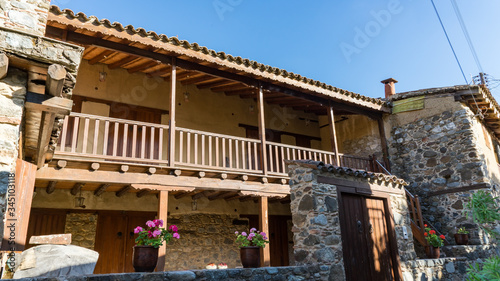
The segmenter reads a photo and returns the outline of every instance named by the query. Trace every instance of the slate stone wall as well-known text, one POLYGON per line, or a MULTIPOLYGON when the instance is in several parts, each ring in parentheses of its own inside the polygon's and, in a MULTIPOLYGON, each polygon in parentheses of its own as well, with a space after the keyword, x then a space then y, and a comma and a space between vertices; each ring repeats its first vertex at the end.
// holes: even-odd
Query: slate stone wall
POLYGON ((462 212, 471 195, 471 191, 463 192, 453 192, 453 189, 481 183, 491 183, 488 173, 488 169, 474 129, 474 115, 468 107, 462 106, 460 110, 454 111, 445 111, 435 115, 421 118, 403 125, 393 127, 388 142, 392 173, 406 180, 410 184, 407 188, 411 193, 420 197, 424 217, 439 231, 448 237, 448 241, 454 244, 453 237, 456 227, 464 226, 471 230, 471 243, 477 244, 481 242, 476 226, 465 218, 462 212), (438 195, 432 193, 445 191, 449 193, 438 195))
POLYGON ((89 249, 94 250, 97 225, 97 214, 89 213, 68 213, 66 216, 65 233, 72 233, 72 245, 84 247, 89 249))
POLYGON ((366 157, 370 155, 375 155, 377 159, 382 159, 383 156, 381 143, 379 135, 368 135, 357 139, 347 140, 343 142, 343 149, 342 153, 362 157, 366 157))
POLYGON ((437 280, 459 281, 466 280, 466 270, 472 262, 464 258, 442 258, 438 259, 427 259, 411 261, 402 263, 402 272, 404 281, 437 280))
POLYGON ((234 268, 241 265, 239 249, 235 241, 236 238, 235 231, 244 231, 248 232, 248 219, 239 219, 237 215, 202 214, 198 213, 194 214, 172 215, 168 217, 168 225, 174 224, 178 226, 181 239, 173 241, 167 245, 166 255, 167 257, 165 270, 194 269, 204 269, 207 264, 212 263, 218 264, 222 262, 227 264, 229 268, 234 268))
POLYGON ((0 26, 21 30, 40 36, 44 36, 50 3, 50 0, 0 0, 0 26))

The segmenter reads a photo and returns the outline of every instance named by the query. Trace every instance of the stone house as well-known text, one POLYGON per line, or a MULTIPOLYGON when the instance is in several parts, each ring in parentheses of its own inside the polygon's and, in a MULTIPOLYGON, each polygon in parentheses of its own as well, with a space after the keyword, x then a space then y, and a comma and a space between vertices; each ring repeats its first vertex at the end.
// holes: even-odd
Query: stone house
POLYGON ((470 191, 494 186, 497 105, 486 89, 476 86, 428 90, 394 95, 394 79, 385 80, 386 100, 370 98, 253 61, 214 51, 193 43, 51 6, 47 0, 25 0, 0 5, 0 78, 1 175, 4 223, 2 250, 13 251, 8 240, 14 236, 17 252, 24 249, 30 236, 57 233, 73 233, 73 244, 96 250, 101 254, 95 273, 129 272, 134 236, 131 229, 155 217, 178 225, 182 239, 161 248, 158 270, 202 269, 207 263, 225 262, 232 268, 240 265, 233 232, 255 227, 269 233, 270 243, 262 252, 262 264, 266 266, 322 264, 317 280, 335 276, 352 280, 349 259, 367 262, 378 277, 399 280, 405 274, 420 276, 425 269, 441 273, 444 264, 417 267, 412 231, 418 241, 422 219, 418 212, 409 218, 407 202, 416 207, 412 193, 421 196, 424 217, 447 235, 464 220, 459 211, 470 191), (349 256, 357 243, 339 232, 359 231, 377 238, 362 238, 366 256, 349 256), (11 212, 7 203, 10 197, 15 197, 15 212, 11 212), (476 118, 478 108, 489 114, 482 121, 476 118), (472 96, 479 105, 475 107, 468 102, 472 96), (10 228, 12 218, 17 220, 15 230, 10 228), (488 143, 478 132, 490 137, 488 143), (373 247, 380 250, 374 258, 373 247))

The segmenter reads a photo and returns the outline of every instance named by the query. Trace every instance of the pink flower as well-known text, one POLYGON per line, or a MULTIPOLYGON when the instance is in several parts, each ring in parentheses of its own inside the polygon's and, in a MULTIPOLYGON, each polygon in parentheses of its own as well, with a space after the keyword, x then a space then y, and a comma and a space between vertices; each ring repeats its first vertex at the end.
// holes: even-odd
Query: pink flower
POLYGON ((250 241, 252 241, 253 237, 253 236, 250 235, 246 238, 250 241))
POLYGON ((157 229, 152 232, 152 236, 155 237, 159 236, 161 234, 161 230, 157 229))
POLYGON ((137 234, 143 231, 144 229, 141 227, 139 226, 134 229, 134 233, 137 234))
POLYGON ((242 232, 241 235, 246 237, 247 235, 247 233, 246 232, 242 232))
POLYGON ((178 231, 178 227, 175 225, 171 225, 169 228, 169 230, 174 231, 172 232, 177 232, 178 231))
POLYGON ((251 227, 250 232, 254 232, 258 230, 256 228, 252 228, 251 227))
POLYGON ((266 233, 264 232, 262 232, 259 234, 263 236, 263 239, 267 239, 266 233))
POLYGON ((173 234, 173 238, 179 239, 180 237, 180 236, 177 232, 173 234))
POLYGON ((164 226, 163 225, 163 220, 159 219, 155 219, 153 222, 155 223, 155 226, 160 227, 164 226))
POLYGON ((147 226, 150 227, 155 227, 156 226, 155 222, 154 222, 150 220, 149 219, 146 223, 147 226))
POLYGON ((150 238, 153 238, 153 235, 151 231, 149 229, 148 233, 148 237, 150 238))
POLYGON ((235 235, 238 235, 240 233, 237 231, 235 231, 235 235))

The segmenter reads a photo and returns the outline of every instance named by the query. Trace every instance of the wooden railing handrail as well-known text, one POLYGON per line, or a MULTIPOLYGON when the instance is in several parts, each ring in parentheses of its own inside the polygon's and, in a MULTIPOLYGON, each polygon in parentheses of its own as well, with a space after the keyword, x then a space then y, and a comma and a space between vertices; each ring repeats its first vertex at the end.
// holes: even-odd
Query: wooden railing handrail
MULTIPOLYGON (((267 141, 267 144, 270 145, 274 145, 280 147, 288 148, 293 149, 297 149, 305 151, 310 152, 320 153, 334 156, 335 154, 336 153, 332 152, 321 150, 303 147, 285 144, 267 141)), ((339 153, 339 156, 358 159, 363 160, 369 160, 369 158, 362 157, 350 155, 346 155, 341 153, 339 153)))
POLYGON ((123 119, 108 117, 90 114, 71 112, 70 115, 72 117, 88 118, 90 119, 106 121, 120 123, 131 125, 134 125, 151 127, 167 129, 170 127, 166 125, 154 123, 143 122, 125 119, 123 119))
POLYGON ((248 138, 246 138, 234 136, 222 134, 214 133, 203 131, 191 129, 176 127, 176 131, 181 131, 187 133, 194 133, 202 135, 229 139, 255 143, 260 143, 260 140, 248 138))

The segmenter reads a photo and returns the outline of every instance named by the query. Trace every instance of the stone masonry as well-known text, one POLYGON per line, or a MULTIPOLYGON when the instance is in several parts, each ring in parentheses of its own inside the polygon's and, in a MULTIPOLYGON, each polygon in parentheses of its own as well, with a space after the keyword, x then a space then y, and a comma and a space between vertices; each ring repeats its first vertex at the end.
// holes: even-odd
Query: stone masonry
POLYGON ((44 36, 48 14, 48 10, 50 5, 50 0, 0 0, 0 26, 2 26, 14 29, 26 31, 33 33, 39 36, 44 36))
POLYGON ((97 226, 97 214, 91 213, 68 213, 66 216, 65 233, 69 233, 72 234, 72 245, 80 246, 89 249, 94 250, 95 242, 95 238, 97 226))
POLYGON ((343 153, 346 154, 358 156, 362 157, 366 157, 369 155, 375 155, 377 159, 382 159, 383 155, 381 146, 380 137, 376 135, 369 135, 356 139, 343 141, 343 153))
MULTIPOLYGON (((489 183, 487 168, 477 144, 477 140, 472 127, 473 114, 468 108, 464 107, 456 112, 447 111, 428 117, 419 119, 401 126, 393 127, 389 140, 389 150, 392 172, 410 183, 409 191, 421 197, 422 211, 425 218, 439 231, 449 238, 453 237, 456 227, 464 226, 470 229, 475 228, 465 218, 462 213, 464 206, 470 197, 470 192, 448 193, 440 195, 433 195, 432 192, 447 190, 484 182, 489 183)), ((479 243, 477 230, 471 234, 474 243, 479 243)))
POLYGON ((168 225, 174 224, 178 226, 181 239, 171 241, 167 246, 165 270, 194 269, 204 269, 207 264, 212 263, 218 264, 222 262, 227 264, 229 268, 234 268, 241 265, 238 246, 235 242, 236 236, 234 231, 248 231, 248 219, 239 219, 237 215, 197 214, 172 215, 168 217, 168 225))

